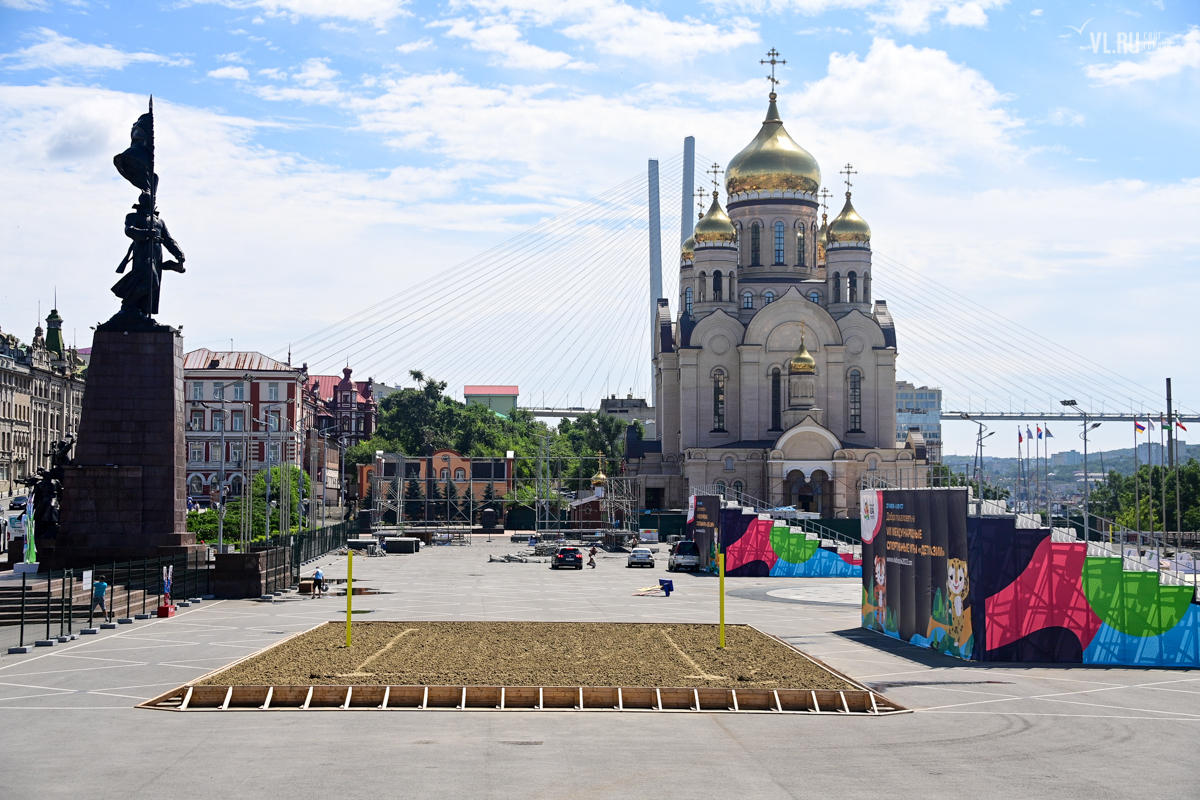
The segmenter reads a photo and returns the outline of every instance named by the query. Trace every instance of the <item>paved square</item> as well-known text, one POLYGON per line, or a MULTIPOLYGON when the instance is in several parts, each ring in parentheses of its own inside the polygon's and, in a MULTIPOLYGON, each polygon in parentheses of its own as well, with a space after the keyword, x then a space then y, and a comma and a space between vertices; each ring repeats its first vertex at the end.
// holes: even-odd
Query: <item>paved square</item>
MULTIPOLYGON (((307 797, 622 798, 663 795, 678 798, 887 796, 915 790, 923 797, 1194 797, 1198 794, 1193 740, 1200 731, 1200 673, 1193 671, 973 665, 918 650, 860 629, 854 580, 728 579, 727 621, 755 624, 890 696, 917 713, 878 719, 759 715, 536 712, 212 712, 184 714, 133 709, 135 704, 324 620, 344 620, 345 598, 205 602, 169 620, 154 620, 0 661, 0 723, 4 730, 4 795, 16 798, 307 797)), ((551 571, 546 564, 488 563, 488 553, 518 552, 518 545, 479 542, 469 547, 423 549, 419 555, 354 560, 355 583, 389 593, 354 597, 359 619, 714 622, 717 614, 717 579, 707 575, 672 575, 677 591, 669 598, 631 596, 668 572, 624 568, 624 558, 603 557, 596 570, 551 571)), ((345 558, 329 557, 320 561, 330 578, 345 577, 345 558)))

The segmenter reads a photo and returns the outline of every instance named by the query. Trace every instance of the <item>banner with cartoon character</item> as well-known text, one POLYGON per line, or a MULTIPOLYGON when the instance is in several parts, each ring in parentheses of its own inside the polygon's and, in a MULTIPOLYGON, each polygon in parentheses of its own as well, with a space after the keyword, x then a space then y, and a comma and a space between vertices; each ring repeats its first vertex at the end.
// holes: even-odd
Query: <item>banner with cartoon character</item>
POLYGON ((971 658, 974 644, 968 571, 967 510, 967 489, 892 489, 863 491, 860 518, 862 536, 863 626, 917 645, 962 658, 971 658))

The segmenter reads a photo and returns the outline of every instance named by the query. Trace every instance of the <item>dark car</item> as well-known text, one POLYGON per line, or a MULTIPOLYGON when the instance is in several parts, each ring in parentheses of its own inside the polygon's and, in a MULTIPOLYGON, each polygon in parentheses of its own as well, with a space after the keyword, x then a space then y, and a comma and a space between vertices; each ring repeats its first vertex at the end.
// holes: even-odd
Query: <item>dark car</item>
POLYGON ((572 567, 582 570, 584 565, 583 553, 578 547, 568 546, 563 546, 558 548, 553 557, 551 565, 551 569, 557 569, 561 567, 572 567))
POLYGON ((15 510, 22 511, 26 509, 28 498, 25 496, 18 496, 11 499, 9 506, 9 510, 15 510))

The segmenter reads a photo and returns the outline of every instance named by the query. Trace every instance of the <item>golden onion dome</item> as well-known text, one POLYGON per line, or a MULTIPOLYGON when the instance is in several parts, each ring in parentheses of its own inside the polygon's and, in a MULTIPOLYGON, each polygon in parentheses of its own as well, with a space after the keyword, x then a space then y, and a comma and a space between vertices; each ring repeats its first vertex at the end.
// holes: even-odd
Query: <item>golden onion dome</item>
POLYGON ((726 169, 726 191, 729 196, 742 192, 772 190, 794 191, 815 194, 821 186, 821 173, 815 158, 792 139, 785 129, 779 115, 776 103, 776 94, 772 91, 767 115, 756 138, 731 160, 726 169))
POLYGON ((794 375, 799 374, 814 374, 816 370, 816 362, 807 349, 804 342, 804 337, 802 333, 802 339, 799 349, 789 362, 789 373, 794 375))
POLYGON ((604 473, 604 455, 602 450, 599 454, 599 463, 598 472, 592 476, 591 483, 593 487, 601 487, 606 485, 608 481, 607 477, 604 473))
POLYGON ((847 191, 845 206, 839 214, 828 226, 827 238, 830 243, 870 243, 871 231, 869 226, 857 212, 851 204, 851 193, 847 191))
POLYGON ((693 236, 689 236, 687 240, 682 244, 681 256, 683 260, 694 260, 695 240, 693 236))
POLYGON ((714 191, 712 203, 708 211, 695 225, 693 239, 696 244, 713 242, 733 244, 737 240, 737 232, 729 217, 719 203, 718 192, 714 191))

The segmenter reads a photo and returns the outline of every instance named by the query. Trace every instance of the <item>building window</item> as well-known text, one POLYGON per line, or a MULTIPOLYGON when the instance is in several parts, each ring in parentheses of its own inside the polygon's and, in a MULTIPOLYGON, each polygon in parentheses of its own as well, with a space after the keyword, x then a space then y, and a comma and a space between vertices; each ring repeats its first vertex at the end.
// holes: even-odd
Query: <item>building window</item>
POLYGON ((269 411, 266 416, 268 431, 275 432, 279 431, 280 427, 280 415, 278 411, 269 411))
POLYGON ((713 377, 713 430, 724 432, 725 428, 726 378, 723 372, 718 371, 713 377))
POLYGON ((741 501, 743 496, 744 485, 741 480, 733 482, 733 487, 734 499, 737 503, 741 501))
POLYGON ((191 413, 190 425, 189 426, 192 431, 200 431, 204 430, 204 411, 200 410, 193 410, 191 413))
POLYGON ((224 399, 224 385, 214 382, 213 385, 213 395, 212 399, 215 401, 220 401, 224 399))
POLYGON ((204 460, 204 445, 201 443, 190 443, 189 448, 189 461, 196 462, 200 462, 204 460))
POLYGON ((863 302, 867 303, 871 302, 870 293, 871 285, 871 281, 869 273, 864 273, 863 278, 863 302))
POLYGON ((699 285, 698 302, 705 303, 706 293, 707 275, 703 271, 699 275, 699 285))
POLYGON ((201 495, 203 492, 204 484, 202 479, 198 476, 193 476, 189 482, 189 491, 191 495, 196 496, 201 495))
POLYGON ((753 309, 753 296, 750 291, 746 291, 743 295, 742 302, 742 309, 753 309))
POLYGON ((857 302, 858 287, 857 282, 857 274, 853 271, 848 273, 847 278, 848 298, 848 302, 853 303, 857 302))
POLYGON ((241 463, 244 459, 244 443, 240 442, 236 442, 230 444, 230 460, 236 463, 241 463))
POLYGON ((233 401, 245 401, 245 388, 243 383, 240 382, 233 385, 233 401))
POLYGON ((751 228, 751 262, 750 266, 761 266, 761 229, 758 223, 754 222, 751 228))
POLYGON ((763 304, 765 305, 771 303, 775 298, 774 292, 768 289, 763 296, 763 304))
POLYGON ((820 303, 820 296, 818 292, 814 291, 809 293, 809 299, 814 303, 820 303))
POLYGON ((269 450, 269 459, 271 462, 278 463, 280 462, 280 451, 281 453, 280 443, 276 442, 271 442, 269 450))
POLYGON ((785 229, 782 221, 776 221, 774 227, 774 265, 785 265, 784 242, 784 233, 785 229))
POLYGON ((209 462, 220 463, 221 461, 220 442, 216 443, 212 443, 209 448, 209 462))
POLYGON ((198 401, 203 400, 203 388, 204 386, 203 382, 194 382, 192 385, 192 399, 198 401))
POLYGON ((350 419, 347 417, 343 417, 341 421, 341 427, 344 432, 349 432, 350 428, 350 419))
POLYGON ((723 284, 722 279, 723 277, 721 271, 718 270, 713 273, 713 300, 716 302, 721 302, 723 298, 723 284))
POLYGON ((692 287, 685 287, 685 310, 688 315, 691 315, 693 311, 693 296, 694 292, 692 287))
POLYGON ((231 430, 236 431, 244 431, 244 412, 238 411, 232 412, 231 419, 231 430))
POLYGON ((279 384, 276 382, 270 382, 268 385, 268 401, 279 401, 279 384))
POLYGON ((778 368, 773 368, 771 375, 771 430, 781 430, 782 388, 781 370, 778 368))
POLYGON ((833 280, 833 296, 830 302, 837 303, 841 303, 841 278, 840 273, 835 273, 833 280))
POLYGON ((466 478, 465 470, 462 468, 456 468, 454 474, 454 481, 464 481, 466 478))
POLYGON ((861 431, 862 411, 862 375, 856 368, 849 373, 849 418, 850 430, 856 432, 861 431))
POLYGON ((724 460, 724 469, 727 471, 733 471, 735 467, 735 459, 731 456, 727 456, 724 460))
POLYGON ((214 411, 212 417, 212 431, 224 431, 224 412, 214 411))
POLYGON ((439 474, 439 478, 440 482, 445 483, 449 481, 449 468, 442 468, 439 474))
POLYGON ((797 265, 801 267, 806 266, 806 255, 805 234, 803 228, 798 229, 796 238, 797 242, 797 265))
POLYGON ((716 488, 717 492, 721 497, 725 496, 727 488, 725 482, 722 480, 716 483, 716 488))
POLYGON ((242 496, 242 488, 243 484, 241 476, 236 475, 232 477, 230 482, 231 490, 231 496, 238 497, 242 496))

